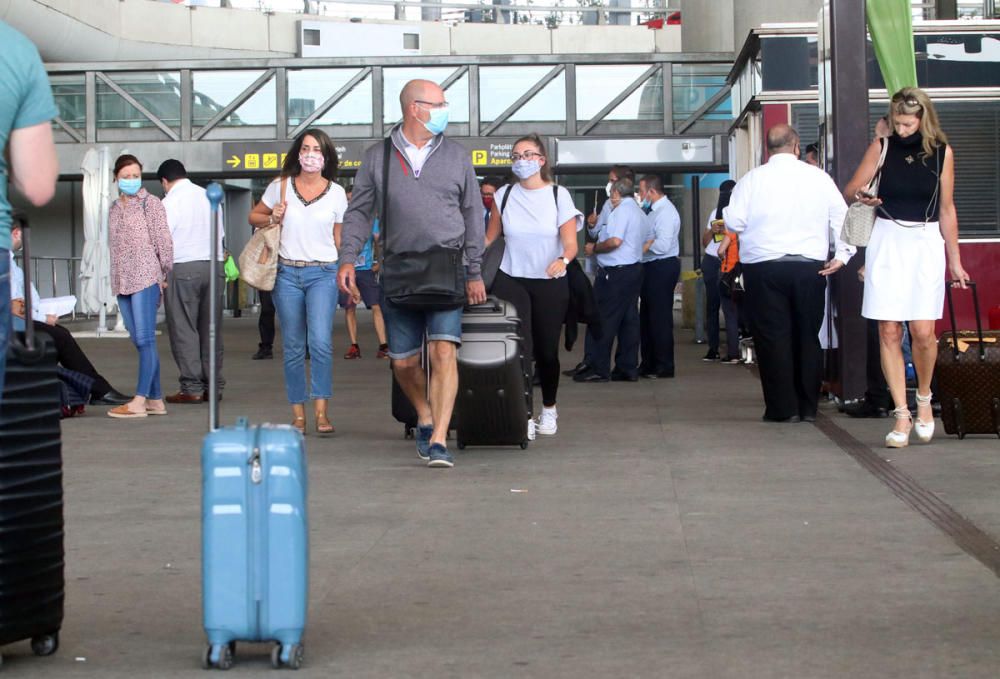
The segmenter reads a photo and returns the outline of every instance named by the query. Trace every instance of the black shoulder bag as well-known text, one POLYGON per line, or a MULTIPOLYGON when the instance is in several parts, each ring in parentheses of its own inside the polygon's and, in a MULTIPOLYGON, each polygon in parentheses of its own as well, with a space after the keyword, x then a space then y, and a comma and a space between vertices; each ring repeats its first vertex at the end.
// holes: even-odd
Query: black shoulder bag
POLYGON ((381 283, 385 297, 393 304, 404 308, 425 311, 438 311, 451 310, 463 307, 467 298, 465 286, 466 280, 462 248, 451 248, 443 246, 434 246, 425 251, 395 252, 390 248, 388 221, 389 159, 394 150, 390 136, 384 142, 381 213, 381 227, 384 246, 381 268, 381 283))

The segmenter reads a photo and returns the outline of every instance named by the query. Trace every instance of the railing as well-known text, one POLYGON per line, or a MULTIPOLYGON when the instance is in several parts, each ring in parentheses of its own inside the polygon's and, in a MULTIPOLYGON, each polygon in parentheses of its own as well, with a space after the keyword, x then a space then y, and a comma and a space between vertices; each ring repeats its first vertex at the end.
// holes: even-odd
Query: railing
MULTIPOLYGON (((32 281, 42 298, 55 297, 70 295, 77 296, 79 305, 78 284, 81 261, 81 257, 60 257, 32 256, 30 262, 32 277, 32 281)), ((76 319, 77 312, 75 308, 72 313, 72 319, 76 319)), ((19 261, 19 265, 23 266, 23 261, 19 261)))
POLYGON ((451 127, 457 135, 490 137, 523 133, 527 124, 542 134, 567 136, 632 135, 667 135, 722 132, 730 115, 726 75, 732 62, 731 54, 656 53, 640 55, 562 55, 397 57, 336 59, 242 59, 155 63, 157 68, 151 71, 149 62, 50 65, 48 70, 60 113, 53 124, 58 141, 66 143, 153 141, 287 140, 313 124, 330 128, 337 139, 379 138, 398 118, 397 98, 404 82, 420 76, 441 83, 451 103, 451 127))

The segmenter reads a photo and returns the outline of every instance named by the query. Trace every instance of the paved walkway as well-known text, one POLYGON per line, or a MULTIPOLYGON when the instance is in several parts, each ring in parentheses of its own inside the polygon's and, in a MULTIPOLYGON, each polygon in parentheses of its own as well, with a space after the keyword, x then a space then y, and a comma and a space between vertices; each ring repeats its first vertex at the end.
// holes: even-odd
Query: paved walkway
MULTIPOLYGON (((652 677, 691 678, 996 677, 1000 666, 1000 590, 996 576, 829 439, 818 426, 763 424, 758 384, 746 368, 700 362, 701 348, 679 335, 677 380, 562 386, 558 436, 518 449, 468 449, 450 472, 425 469, 389 414, 388 367, 374 358, 375 342, 368 334, 362 361, 335 360, 334 439, 309 438, 312 594, 303 677, 652 677)), ((115 422, 96 409, 64 424, 67 534, 67 614, 60 653, 50 659, 31 658, 24 643, 5 649, 5 675, 49 677, 201 677, 199 455, 207 412, 200 406, 174 406, 167 418, 115 422)), ((1000 534, 1000 441, 945 439, 882 457, 993 535, 1000 534)), ((280 360, 253 362, 257 331, 252 318, 225 324, 227 380, 222 418, 287 421, 280 360)), ((135 352, 125 340, 84 340, 84 346, 115 385, 127 391, 135 373, 135 352)), ((853 421, 828 411, 832 423, 868 445, 879 444, 889 421, 853 421)), ((256 676, 269 670, 267 647, 240 646, 233 675, 256 676)), ((164 336, 160 340, 165 390, 174 389, 176 374, 164 336)), ((337 355, 347 348, 338 314, 337 355)))

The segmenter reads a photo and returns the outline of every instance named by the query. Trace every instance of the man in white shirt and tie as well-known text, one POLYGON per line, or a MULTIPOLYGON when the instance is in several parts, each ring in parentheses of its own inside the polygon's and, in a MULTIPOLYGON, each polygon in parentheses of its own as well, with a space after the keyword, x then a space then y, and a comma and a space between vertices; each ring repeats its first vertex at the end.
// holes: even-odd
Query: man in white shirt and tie
POLYGON ((822 170, 798 160, 800 153, 799 135, 790 125, 778 124, 767 133, 768 163, 747 173, 735 186, 729 206, 723 212, 726 228, 738 233, 746 294, 765 403, 764 421, 787 422, 812 421, 816 418, 823 360, 819 339, 824 310, 825 278, 843 267, 856 250, 841 240, 840 234, 847 206, 834 181, 822 170), (835 256, 827 261, 832 243, 835 256))
MULTIPOLYGON (((200 403, 208 399, 209 369, 209 301, 211 234, 210 206, 205 189, 194 184, 188 179, 184 165, 176 159, 168 159, 159 166, 157 174, 165 193, 163 202, 174 247, 174 264, 163 296, 171 349, 179 371, 180 391, 165 398, 168 403, 185 404, 200 403)), ((223 230, 220 211, 218 254, 216 319, 217 327, 221 328, 222 300, 225 284, 222 262, 224 257, 222 242, 223 230)), ((223 349, 221 332, 217 335, 216 354, 217 384, 220 396, 225 383, 221 374, 223 349)))

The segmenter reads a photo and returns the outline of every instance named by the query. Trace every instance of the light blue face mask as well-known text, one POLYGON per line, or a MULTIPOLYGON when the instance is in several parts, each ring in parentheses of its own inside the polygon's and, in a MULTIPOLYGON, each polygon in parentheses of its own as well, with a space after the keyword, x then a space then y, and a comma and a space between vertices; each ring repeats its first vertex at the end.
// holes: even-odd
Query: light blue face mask
POLYGON ((122 178, 117 181, 119 191, 125 195, 132 196, 136 195, 142 185, 142 180, 139 178, 122 178))
POLYGON ((644 199, 641 204, 642 210, 647 213, 651 212, 652 206, 652 202, 648 199, 644 199))
POLYGON ((448 125, 449 113, 449 108, 432 108, 428 110, 430 115, 429 120, 423 123, 426 129, 433 134, 436 135, 443 133, 448 125))
POLYGON ((512 165, 512 172, 520 179, 525 180, 536 174, 540 171, 540 163, 536 160, 522 159, 515 161, 512 165))

